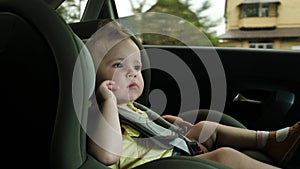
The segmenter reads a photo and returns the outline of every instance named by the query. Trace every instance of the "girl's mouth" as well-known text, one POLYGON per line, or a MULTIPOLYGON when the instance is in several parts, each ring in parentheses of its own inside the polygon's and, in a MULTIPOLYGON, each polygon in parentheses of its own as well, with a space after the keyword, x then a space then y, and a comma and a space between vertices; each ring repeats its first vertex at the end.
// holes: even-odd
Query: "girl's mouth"
POLYGON ((136 83, 132 83, 127 87, 132 88, 138 88, 138 85, 136 83))

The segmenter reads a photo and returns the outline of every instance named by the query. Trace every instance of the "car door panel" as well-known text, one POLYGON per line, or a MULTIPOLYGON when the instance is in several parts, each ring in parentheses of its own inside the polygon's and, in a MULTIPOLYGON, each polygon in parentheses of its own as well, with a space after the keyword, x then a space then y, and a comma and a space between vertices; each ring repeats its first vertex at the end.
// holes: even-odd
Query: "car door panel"
MULTIPOLYGON (((299 85, 300 81, 296 78, 300 70, 297 65, 300 61, 298 56, 299 52, 285 51, 254 50, 248 49, 230 49, 218 48, 182 47, 146 46, 147 49, 159 48, 173 53, 187 64, 193 73, 197 81, 201 98, 200 109, 205 109, 210 107, 211 91, 209 77, 204 66, 195 53, 204 53, 210 50, 216 50, 222 62, 226 79, 227 92, 226 103, 224 109, 224 113, 232 116, 250 128, 257 129, 275 129, 293 124, 296 121, 300 119, 299 108, 299 85)), ((152 78, 152 84, 158 83, 155 76, 160 76, 158 72, 152 78)), ((150 61, 153 56, 149 53, 150 61)), ((172 87, 168 88, 173 91, 172 87)), ((169 84, 168 82, 168 86, 174 86, 169 84)))

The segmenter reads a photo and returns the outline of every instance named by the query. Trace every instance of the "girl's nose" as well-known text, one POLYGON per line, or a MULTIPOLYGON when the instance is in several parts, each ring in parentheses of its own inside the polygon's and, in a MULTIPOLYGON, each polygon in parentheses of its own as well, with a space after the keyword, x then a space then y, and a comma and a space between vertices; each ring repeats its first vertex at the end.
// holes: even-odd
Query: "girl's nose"
POLYGON ((135 78, 136 76, 136 74, 132 72, 133 73, 129 73, 127 74, 128 78, 135 78))
POLYGON ((135 69, 129 68, 128 71, 127 76, 128 78, 132 78, 136 77, 137 71, 133 70, 135 69))

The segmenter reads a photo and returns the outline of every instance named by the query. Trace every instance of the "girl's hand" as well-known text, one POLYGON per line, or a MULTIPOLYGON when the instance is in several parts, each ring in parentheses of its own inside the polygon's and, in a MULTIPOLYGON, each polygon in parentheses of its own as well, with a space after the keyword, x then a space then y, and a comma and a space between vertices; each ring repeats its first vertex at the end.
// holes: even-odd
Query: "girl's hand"
POLYGON ((177 126, 181 128, 182 130, 182 134, 186 135, 185 134, 193 127, 193 124, 184 120, 181 118, 177 116, 168 115, 164 115, 163 118, 177 126))
POLYGON ((96 94, 97 100, 101 102, 105 101, 109 99, 114 99, 112 100, 116 101, 116 98, 113 92, 114 91, 118 90, 119 88, 120 87, 116 86, 114 81, 110 80, 106 80, 102 82, 96 90, 96 94))
POLYGON ((183 129, 182 134, 184 134, 184 136, 187 132, 191 131, 189 130, 193 127, 193 123, 192 125, 191 123, 186 121, 179 117, 178 117, 176 121, 175 120, 174 125, 178 126, 179 127, 182 129, 183 129))

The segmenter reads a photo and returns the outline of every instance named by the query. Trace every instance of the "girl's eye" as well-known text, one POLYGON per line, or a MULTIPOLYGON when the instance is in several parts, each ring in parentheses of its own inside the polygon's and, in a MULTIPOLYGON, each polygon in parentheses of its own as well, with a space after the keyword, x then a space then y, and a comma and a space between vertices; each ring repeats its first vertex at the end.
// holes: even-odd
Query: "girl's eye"
POLYGON ((141 66, 139 65, 135 66, 134 65, 134 69, 138 71, 141 70, 141 66))
POLYGON ((122 63, 115 63, 114 65, 113 63, 113 68, 119 68, 123 67, 122 63))

